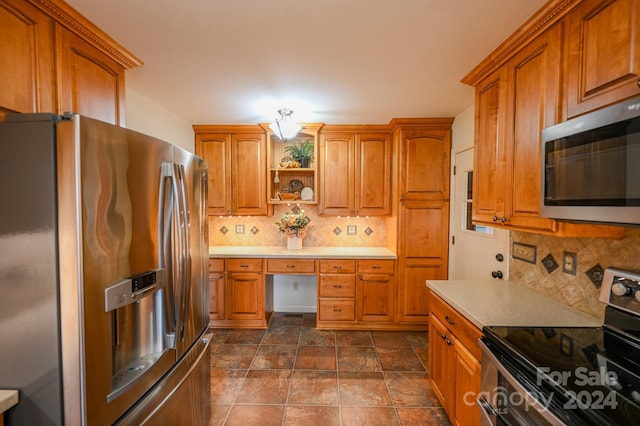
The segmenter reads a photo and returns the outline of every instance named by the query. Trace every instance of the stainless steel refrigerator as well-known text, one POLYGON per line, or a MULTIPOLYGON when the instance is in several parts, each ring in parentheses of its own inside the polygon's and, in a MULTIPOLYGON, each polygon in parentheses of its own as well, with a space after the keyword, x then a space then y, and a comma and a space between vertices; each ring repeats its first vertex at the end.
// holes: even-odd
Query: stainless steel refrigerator
POLYGON ((0 127, 0 389, 19 389, 19 403, 5 413, 5 425, 11 425, 208 424, 210 415, 209 302, 207 278, 208 238, 206 208, 207 186, 207 165, 202 159, 170 144, 136 132, 74 114, 10 114, 0 127))

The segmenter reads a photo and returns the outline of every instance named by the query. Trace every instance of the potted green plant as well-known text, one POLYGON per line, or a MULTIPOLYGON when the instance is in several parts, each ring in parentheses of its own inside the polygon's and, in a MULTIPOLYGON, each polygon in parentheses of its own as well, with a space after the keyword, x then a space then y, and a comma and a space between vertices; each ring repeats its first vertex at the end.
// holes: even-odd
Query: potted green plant
POLYGON ((294 160, 298 162, 302 168, 307 168, 309 160, 313 158, 314 148, 314 144, 310 141, 305 141, 298 144, 287 145, 284 149, 284 152, 290 156, 294 160))

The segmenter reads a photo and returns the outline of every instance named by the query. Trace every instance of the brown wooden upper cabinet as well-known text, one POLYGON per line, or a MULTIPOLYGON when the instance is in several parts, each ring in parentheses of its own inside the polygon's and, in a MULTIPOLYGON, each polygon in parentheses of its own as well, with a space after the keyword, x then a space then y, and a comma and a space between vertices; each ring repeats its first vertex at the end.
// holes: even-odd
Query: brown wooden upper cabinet
POLYGON ((388 215, 391 210, 391 133, 387 131, 353 128, 346 126, 325 126, 320 135, 320 202, 318 210, 320 215, 357 215, 361 216, 388 215))
POLYGON ((622 238, 625 228, 605 225, 575 224, 540 217, 542 179, 541 150, 541 129, 563 121, 565 115, 576 115, 639 93, 637 82, 639 58, 634 52, 639 51, 637 28, 639 4, 631 0, 553 1, 546 4, 469 74, 462 81, 476 87, 475 114, 473 197, 473 222, 516 230, 562 236, 590 236, 622 238))
POLYGON ((451 125, 452 119, 442 119, 443 126, 406 125, 400 126, 396 133, 399 138, 400 153, 399 157, 401 162, 400 166, 399 193, 400 200, 449 200, 449 180, 451 141, 451 125))
POLYGON ((568 15, 567 47, 567 119, 629 97, 640 95, 640 3, 636 0, 585 0, 568 15))
POLYGON ((25 113, 44 112, 64 113, 73 112, 114 124, 125 126, 125 71, 143 63, 94 25, 61 0, 0 0, 0 39, 4 41, 0 54, 0 117, 13 112, 25 113))
POLYGON ((263 129, 259 126, 233 126, 193 125, 196 134, 195 141, 195 153, 207 161, 209 169, 208 210, 209 215, 269 215, 270 211, 267 201, 266 180, 266 139, 263 129))

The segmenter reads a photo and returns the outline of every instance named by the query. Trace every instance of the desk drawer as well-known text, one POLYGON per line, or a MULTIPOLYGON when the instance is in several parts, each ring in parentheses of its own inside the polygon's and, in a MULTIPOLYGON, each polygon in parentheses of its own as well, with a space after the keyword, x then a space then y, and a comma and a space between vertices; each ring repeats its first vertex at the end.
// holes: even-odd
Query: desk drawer
POLYGON ((319 301, 318 320, 323 321, 355 321, 355 299, 322 299, 319 301))
POLYGON ((240 258, 231 258, 227 260, 227 272, 262 272, 263 268, 263 259, 251 258, 244 259, 240 258))
POLYGON ((356 260, 329 259, 329 260, 319 260, 320 268, 320 273, 328 273, 332 274, 343 273, 355 273, 356 267, 356 260))
POLYGON ((267 259, 267 273, 274 274, 272 273, 282 274, 315 273, 315 260, 311 259, 267 259))

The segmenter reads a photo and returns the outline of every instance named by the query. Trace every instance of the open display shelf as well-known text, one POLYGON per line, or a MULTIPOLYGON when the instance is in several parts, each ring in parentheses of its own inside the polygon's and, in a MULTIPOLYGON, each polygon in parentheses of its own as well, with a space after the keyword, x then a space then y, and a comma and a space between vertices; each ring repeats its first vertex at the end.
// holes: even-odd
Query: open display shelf
POLYGON ((267 132, 267 158, 268 170, 267 195, 269 204, 318 204, 317 193, 318 183, 317 166, 318 132, 321 124, 301 124, 302 129, 294 139, 282 141, 272 133, 268 126, 263 126, 267 132), (302 167, 293 160, 285 148, 292 145, 297 145, 307 142, 313 143, 312 157, 306 167, 302 167))

